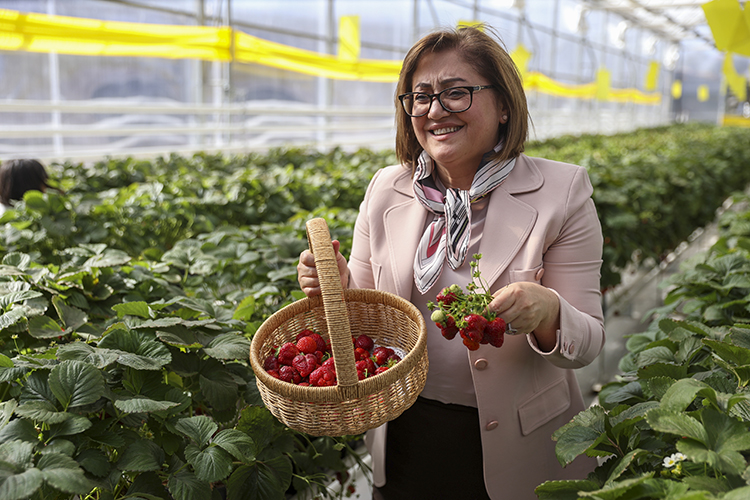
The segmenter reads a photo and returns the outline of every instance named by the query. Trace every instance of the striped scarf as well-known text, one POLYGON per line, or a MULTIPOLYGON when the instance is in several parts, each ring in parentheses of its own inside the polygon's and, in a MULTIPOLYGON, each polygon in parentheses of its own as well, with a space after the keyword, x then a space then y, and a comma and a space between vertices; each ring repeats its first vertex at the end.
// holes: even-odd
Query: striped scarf
POLYGON ((470 242, 471 222, 471 209, 470 204, 483 198, 503 182, 513 169, 516 159, 512 158, 504 163, 493 161, 488 157, 503 148, 501 142, 490 152, 484 155, 468 191, 452 188, 444 188, 437 181, 433 160, 424 150, 418 159, 414 175, 413 187, 416 197, 428 211, 434 214, 434 218, 421 237, 414 262, 414 275, 415 283, 422 294, 426 293, 440 277, 446 257, 451 269, 457 269, 464 263, 470 242))

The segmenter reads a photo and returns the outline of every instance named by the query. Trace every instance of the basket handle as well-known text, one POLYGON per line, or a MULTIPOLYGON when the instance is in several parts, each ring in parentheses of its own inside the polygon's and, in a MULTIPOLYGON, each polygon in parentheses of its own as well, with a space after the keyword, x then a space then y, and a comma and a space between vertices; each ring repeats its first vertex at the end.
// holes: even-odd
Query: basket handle
POLYGON ((348 313, 335 254, 329 230, 324 218, 313 218, 306 223, 307 235, 310 249, 314 256, 317 273, 319 279, 327 326, 333 352, 334 362, 338 383, 342 387, 349 387, 356 386, 358 382, 355 364, 354 351, 348 313))

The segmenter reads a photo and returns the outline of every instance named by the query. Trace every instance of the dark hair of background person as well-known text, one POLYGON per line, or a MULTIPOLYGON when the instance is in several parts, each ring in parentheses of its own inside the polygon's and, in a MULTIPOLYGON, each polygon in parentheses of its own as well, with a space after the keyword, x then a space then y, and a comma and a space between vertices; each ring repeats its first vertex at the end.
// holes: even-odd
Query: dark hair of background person
POLYGON ((47 183, 48 175, 44 167, 38 160, 30 159, 15 159, 6 161, 0 167, 0 203, 10 207, 12 201, 22 200, 25 193, 30 190, 45 191, 49 186, 47 183))
MULTIPOLYGON (((426 36, 410 49, 404 60, 396 90, 396 96, 412 91, 413 77, 423 53, 440 53, 451 50, 457 50, 465 60, 481 75, 488 79, 488 83, 494 86, 500 104, 504 104, 508 111, 509 121, 500 127, 500 135, 504 142, 504 147, 494 158, 501 161, 516 157, 524 150, 524 144, 528 137, 528 124, 529 116, 527 102, 520 75, 514 62, 499 40, 485 33, 490 27, 482 25, 452 29, 442 29, 426 36)), ((414 133, 410 118, 396 97, 396 156, 401 163, 414 169, 422 149, 414 133)))

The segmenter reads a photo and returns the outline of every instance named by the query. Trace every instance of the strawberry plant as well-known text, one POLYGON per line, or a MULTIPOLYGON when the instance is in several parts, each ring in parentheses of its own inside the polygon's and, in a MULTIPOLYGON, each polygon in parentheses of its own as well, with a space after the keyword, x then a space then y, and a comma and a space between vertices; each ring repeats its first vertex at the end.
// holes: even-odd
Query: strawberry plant
POLYGON ((582 454, 600 458, 600 466, 585 480, 547 482, 536 488, 540 499, 569 499, 606 498, 614 500, 655 499, 736 500, 750 497, 750 324, 747 317, 750 310, 750 211, 726 212, 720 222, 722 236, 709 251, 690 262, 664 285, 672 287, 665 307, 655 311, 656 318, 645 332, 633 335, 627 341, 628 352, 618 364, 623 375, 603 388, 599 396, 599 404, 584 411, 554 434, 558 459, 563 466, 582 454))
POLYGON ((472 280, 466 287, 466 292, 458 285, 454 284, 441 290, 436 297, 436 302, 428 301, 427 308, 432 311, 431 319, 439 327, 444 338, 451 341, 457 333, 461 336, 463 344, 470 350, 477 350, 481 344, 489 344, 495 347, 502 347, 506 330, 506 324, 502 319, 486 309, 493 297, 482 278, 478 266, 482 254, 475 254, 470 264, 472 272, 472 280))

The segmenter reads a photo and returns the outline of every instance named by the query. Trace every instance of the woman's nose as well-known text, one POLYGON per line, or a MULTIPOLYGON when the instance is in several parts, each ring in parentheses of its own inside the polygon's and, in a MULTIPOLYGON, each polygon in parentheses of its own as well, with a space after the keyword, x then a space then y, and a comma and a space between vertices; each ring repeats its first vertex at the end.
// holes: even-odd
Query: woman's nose
POLYGON ((427 115, 429 118, 434 119, 444 116, 450 112, 446 111, 440 102, 438 96, 434 96, 431 100, 427 115))

